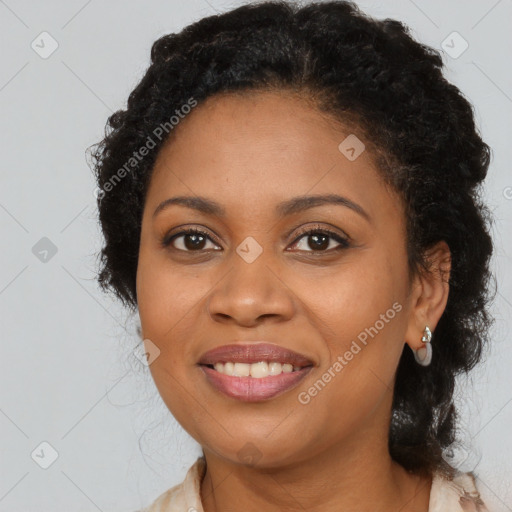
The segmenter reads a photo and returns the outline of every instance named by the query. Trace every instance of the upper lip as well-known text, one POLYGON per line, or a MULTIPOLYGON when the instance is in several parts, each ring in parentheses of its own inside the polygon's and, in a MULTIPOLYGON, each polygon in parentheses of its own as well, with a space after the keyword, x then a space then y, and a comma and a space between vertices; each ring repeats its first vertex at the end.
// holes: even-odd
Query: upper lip
POLYGON ((312 361, 306 357, 298 353, 275 344, 264 342, 256 343, 237 343, 220 346, 205 352, 201 357, 199 361, 199 365, 213 365, 218 362, 256 363, 262 361, 286 363, 301 367, 314 365, 312 361))

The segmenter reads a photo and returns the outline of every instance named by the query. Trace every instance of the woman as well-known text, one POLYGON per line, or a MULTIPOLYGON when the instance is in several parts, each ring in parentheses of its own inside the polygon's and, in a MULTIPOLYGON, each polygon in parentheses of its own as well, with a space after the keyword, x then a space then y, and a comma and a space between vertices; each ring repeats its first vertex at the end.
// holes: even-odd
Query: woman
POLYGON ((480 203, 477 192, 489 166, 490 150, 477 133, 471 106, 456 87, 444 80, 440 53, 413 40, 405 26, 394 20, 377 21, 363 14, 352 2, 334 1, 297 6, 294 2, 268 2, 240 7, 222 15, 205 18, 153 43, 150 67, 129 98, 127 107, 108 118, 109 130, 95 152, 100 222, 105 238, 98 282, 139 315, 147 362, 160 395, 175 418, 202 447, 203 454, 189 470, 183 483, 165 492, 144 510, 153 512, 259 510, 451 512, 485 510, 473 477, 451 459, 457 417, 453 402, 454 376, 476 366, 488 337, 489 261, 492 250, 487 209, 480 203))

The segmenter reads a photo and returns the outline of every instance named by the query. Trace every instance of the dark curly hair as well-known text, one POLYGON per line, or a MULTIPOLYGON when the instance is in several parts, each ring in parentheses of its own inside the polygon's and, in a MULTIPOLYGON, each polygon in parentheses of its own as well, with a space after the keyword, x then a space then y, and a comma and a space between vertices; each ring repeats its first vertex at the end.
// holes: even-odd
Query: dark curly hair
POLYGON ((490 164, 490 147, 481 140, 475 125, 472 106, 458 88, 443 78, 441 53, 412 39, 408 27, 393 19, 374 20, 349 1, 316 2, 303 5, 289 1, 269 1, 245 5, 223 14, 206 17, 184 28, 180 33, 166 35, 153 42, 150 65, 138 86, 130 93, 126 108, 110 115, 103 140, 94 146, 93 166, 98 188, 99 219, 105 240, 98 277, 102 290, 113 292, 129 309, 137 310, 136 281, 141 222, 147 189, 158 152, 172 134, 169 120, 193 99, 198 104, 217 93, 248 93, 252 91, 280 90, 298 94, 324 114, 358 134, 372 154, 384 179, 402 196, 407 212, 407 243, 410 274, 429 271, 425 251, 442 239, 450 246, 452 262, 448 303, 431 340, 436 354, 428 368, 416 364, 411 350, 403 350, 396 375, 388 448, 393 459, 410 471, 432 474, 435 469, 453 475, 453 468, 443 460, 443 451, 456 440, 457 415, 453 400, 456 375, 470 370, 481 358, 492 320, 489 314, 492 242, 490 235, 491 214, 480 198, 480 186, 490 164), (148 143, 151 139, 152 147, 143 158, 134 159, 148 143))

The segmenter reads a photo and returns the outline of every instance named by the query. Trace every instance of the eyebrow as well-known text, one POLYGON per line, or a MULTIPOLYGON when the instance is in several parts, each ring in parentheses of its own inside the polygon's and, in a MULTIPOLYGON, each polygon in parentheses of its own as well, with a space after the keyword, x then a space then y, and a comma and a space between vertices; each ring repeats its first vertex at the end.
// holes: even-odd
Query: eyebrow
MULTIPOLYGON (((371 216, 358 204, 345 197, 334 194, 327 194, 325 195, 312 195, 295 197, 278 204, 275 209, 276 215, 281 218, 287 216, 315 207, 328 204, 334 204, 348 207, 369 221, 371 216)), ((199 196, 176 196, 163 201, 158 205, 153 214, 153 218, 157 216, 160 212, 168 208, 172 205, 180 205, 200 212, 207 215, 222 217, 226 217, 226 210, 218 203, 210 199, 199 196)))

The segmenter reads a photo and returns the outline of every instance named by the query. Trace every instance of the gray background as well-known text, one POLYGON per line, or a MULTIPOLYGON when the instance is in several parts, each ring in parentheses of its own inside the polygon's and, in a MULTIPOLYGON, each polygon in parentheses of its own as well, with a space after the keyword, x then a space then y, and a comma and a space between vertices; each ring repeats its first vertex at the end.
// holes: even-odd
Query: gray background
MULTIPOLYGON (((179 482, 199 454, 199 447, 174 421, 160 399, 147 369, 135 355, 137 318, 129 317, 114 300, 100 292, 95 281, 96 255, 102 245, 96 218, 93 176, 86 162, 85 149, 101 139, 108 114, 122 107, 149 64, 149 50, 154 40, 199 18, 246 2, 191 0, 112 1, 82 0, 31 2, 24 0, 0 0, 0 32, 2 39, 0 78, 0 126, 1 144, 0 221, 2 240, 0 279, 1 342, 0 403, 1 452, 0 459, 0 511, 132 511, 152 501, 157 495, 179 482), (30 46, 34 40, 43 52, 40 34, 45 30, 59 43, 56 51, 45 60, 30 46), (59 456, 46 470, 40 466, 51 462, 52 450, 59 456)), ((499 286, 494 312, 493 344, 486 361, 468 380, 459 380, 457 393, 466 440, 474 448, 462 458, 477 470, 484 499, 497 511, 512 510, 512 404, 510 332, 512 313, 512 276, 510 272, 512 208, 511 144, 512 74, 510 67, 512 0, 420 0, 360 1, 361 9, 378 18, 392 17, 407 23, 416 39, 437 48, 455 30, 470 44, 467 50, 456 58, 444 52, 447 78, 458 86, 475 107, 476 118, 484 139, 494 150, 485 196, 496 218, 494 229, 496 253, 493 263, 499 286)), ((454 41, 452 53, 461 49, 460 42, 454 41)), ((50 40, 45 38, 44 49, 50 49, 50 40)))

